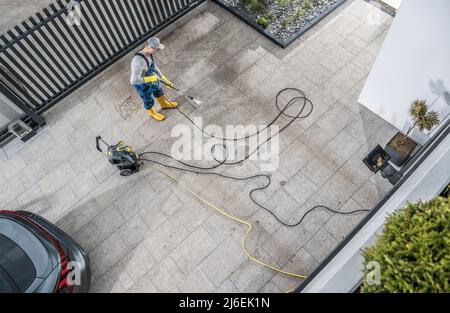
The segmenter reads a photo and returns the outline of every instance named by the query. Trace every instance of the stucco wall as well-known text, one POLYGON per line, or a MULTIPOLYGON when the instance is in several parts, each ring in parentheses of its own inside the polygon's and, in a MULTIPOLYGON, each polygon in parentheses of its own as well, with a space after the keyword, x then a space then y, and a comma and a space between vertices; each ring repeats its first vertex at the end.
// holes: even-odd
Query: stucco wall
MULTIPOLYGON (((442 120, 449 117, 450 109, 450 96, 444 94, 450 90, 450 0, 409 0, 403 1, 396 17, 389 31, 382 48, 360 96, 359 102, 399 129, 406 131, 411 124, 408 111, 410 103, 416 99, 425 99, 432 108, 439 112, 442 120)), ((425 134, 415 131, 412 136, 416 140, 421 143, 425 142, 430 134, 425 134)))

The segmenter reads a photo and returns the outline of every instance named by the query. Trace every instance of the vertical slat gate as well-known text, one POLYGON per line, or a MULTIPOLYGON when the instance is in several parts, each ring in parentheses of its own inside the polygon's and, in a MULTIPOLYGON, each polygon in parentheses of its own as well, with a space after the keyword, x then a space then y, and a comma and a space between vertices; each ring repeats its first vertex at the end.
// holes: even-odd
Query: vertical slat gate
MULTIPOLYGON (((23 120, 33 126, 42 125, 43 121, 40 115, 126 54, 141 44, 150 36, 160 31, 206 0, 57 0, 57 1, 5 33, 0 35, 0 66, 1 92, 22 108, 26 108, 23 120), (81 16, 79 24, 72 25, 68 22, 69 8, 75 3, 80 8, 81 16)), ((6 126, 0 130, 0 145, 11 137, 6 126)))

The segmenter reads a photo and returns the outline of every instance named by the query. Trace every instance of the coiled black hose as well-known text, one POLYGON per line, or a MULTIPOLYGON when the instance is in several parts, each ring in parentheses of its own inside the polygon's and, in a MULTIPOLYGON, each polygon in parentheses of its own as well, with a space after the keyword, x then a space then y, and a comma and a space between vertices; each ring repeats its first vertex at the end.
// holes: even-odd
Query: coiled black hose
POLYGON ((167 168, 203 175, 212 175, 228 179, 239 181, 245 181, 263 177, 267 178, 267 183, 261 187, 252 189, 249 193, 249 197, 257 206, 271 214, 281 225, 288 227, 295 227, 301 224, 307 216, 307 215, 316 210, 321 208, 336 214, 347 215, 363 212, 369 212, 370 210, 363 209, 344 212, 338 211, 322 205, 314 206, 309 210, 296 222, 291 224, 281 220, 273 211, 263 205, 254 198, 255 191, 263 191, 271 185, 271 176, 267 174, 259 174, 251 176, 241 177, 237 177, 214 172, 210 172, 222 166, 230 166, 242 163, 259 150, 262 146, 268 142, 276 135, 280 134, 297 120, 307 118, 313 111, 313 104, 306 96, 303 91, 296 88, 284 88, 277 94, 275 103, 278 113, 274 119, 265 127, 252 134, 239 138, 230 138, 220 137, 207 133, 200 127, 186 114, 178 108, 176 108, 184 117, 204 134, 212 138, 222 140, 222 144, 217 144, 211 147, 211 155, 218 164, 208 167, 203 167, 194 165, 178 160, 167 154, 155 151, 147 151, 140 154, 140 160, 154 163, 167 168), (233 162, 227 162, 228 157, 226 154, 223 160, 218 160, 215 155, 215 150, 217 146, 221 146, 224 151, 227 151, 227 142, 234 141, 234 142, 248 139, 254 136, 258 136, 261 132, 266 130, 276 122, 282 116, 290 119, 288 123, 280 129, 278 133, 270 136, 252 151, 246 154, 243 158, 233 162), (157 155, 174 161, 182 165, 183 167, 169 165, 152 159, 142 158, 146 155, 157 155), (299 94, 291 98, 282 109, 279 102, 281 96, 289 90, 299 94), (300 101, 301 103, 297 115, 288 114, 286 111, 295 103, 300 101), (309 105, 309 110, 306 109, 309 105))

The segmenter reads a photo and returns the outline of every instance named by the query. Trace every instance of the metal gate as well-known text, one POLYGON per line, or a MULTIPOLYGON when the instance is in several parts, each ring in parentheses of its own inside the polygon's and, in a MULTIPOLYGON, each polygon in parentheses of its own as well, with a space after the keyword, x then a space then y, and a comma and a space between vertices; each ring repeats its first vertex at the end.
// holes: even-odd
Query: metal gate
MULTIPOLYGON (((140 45, 150 36, 160 31, 206 0, 57 0, 56 2, 0 36, 0 91, 25 113, 20 118, 33 127, 41 126, 46 123, 40 115, 119 59, 140 45)), ((0 144, 4 143, 12 136, 5 127, 0 130, 0 144)))

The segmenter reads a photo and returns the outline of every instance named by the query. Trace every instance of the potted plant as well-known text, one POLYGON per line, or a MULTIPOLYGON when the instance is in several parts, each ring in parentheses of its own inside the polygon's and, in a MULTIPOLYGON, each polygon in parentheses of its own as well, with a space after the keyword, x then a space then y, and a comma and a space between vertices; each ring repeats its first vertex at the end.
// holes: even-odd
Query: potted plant
POLYGON ((409 204, 389 217, 385 225, 384 231, 373 246, 363 251, 365 278, 361 288, 361 292, 450 292, 450 286, 449 274, 450 270, 450 198, 439 197, 426 203, 419 202, 414 204, 409 204))
POLYGON ((412 121, 412 126, 410 127, 405 135, 399 132, 395 135, 387 145, 385 149, 387 153, 391 155, 391 162, 398 166, 401 166, 414 150, 418 144, 408 137, 417 126, 421 132, 425 130, 430 131, 435 126, 439 124, 440 122, 438 113, 434 111, 430 111, 425 100, 415 100, 411 105, 409 111, 412 121))
POLYGON ((390 155, 386 153, 386 151, 379 145, 377 145, 368 155, 363 161, 366 165, 372 172, 377 173, 377 172, 385 167, 390 158, 390 155))

